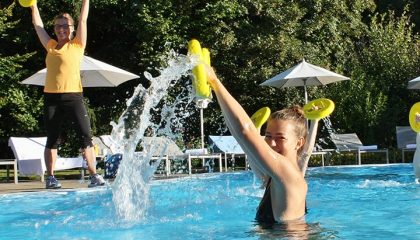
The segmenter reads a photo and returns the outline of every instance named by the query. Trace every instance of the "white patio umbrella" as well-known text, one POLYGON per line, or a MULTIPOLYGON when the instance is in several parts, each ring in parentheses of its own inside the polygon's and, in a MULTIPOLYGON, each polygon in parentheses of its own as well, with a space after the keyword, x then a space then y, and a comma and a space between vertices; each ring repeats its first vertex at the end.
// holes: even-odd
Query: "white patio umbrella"
POLYGON ((308 101, 307 91, 306 87, 309 86, 325 85, 331 83, 344 80, 349 80, 349 78, 314 65, 308 63, 303 59, 301 63, 287 70, 260 84, 260 85, 265 86, 271 86, 281 88, 285 87, 289 87, 304 86, 305 96, 305 103, 309 102, 308 101))
MULTIPOLYGON (((84 56, 81 63, 81 69, 82 87, 114 87, 119 85, 124 82, 137 78, 139 78, 139 76, 111 65, 92 58, 87 56, 84 56)), ((46 72, 46 68, 39 71, 33 75, 26 79, 20 83, 24 84, 43 86, 45 85, 46 72)))
POLYGON ((408 84, 408 89, 420 89, 420 76, 416 78, 409 81, 408 84))

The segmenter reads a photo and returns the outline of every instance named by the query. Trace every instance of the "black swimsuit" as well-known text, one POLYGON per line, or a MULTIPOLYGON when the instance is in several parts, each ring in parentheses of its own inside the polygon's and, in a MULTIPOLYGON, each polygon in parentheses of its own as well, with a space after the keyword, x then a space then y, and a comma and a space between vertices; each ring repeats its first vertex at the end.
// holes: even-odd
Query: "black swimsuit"
POLYGON ((256 219, 258 222, 265 223, 275 223, 274 215, 273 213, 271 199, 271 195, 270 191, 271 187, 271 178, 269 178, 263 197, 258 207, 258 209, 256 215, 256 219))
MULTIPOLYGON (((268 181, 267 186, 264 193, 263 198, 262 198, 257 211, 256 216, 256 220, 260 223, 267 223, 271 224, 273 223, 277 223, 277 221, 275 220, 272 208, 271 193, 270 191, 271 187, 271 176, 268 181)), ((307 212, 307 207, 305 202, 305 215, 307 212)))

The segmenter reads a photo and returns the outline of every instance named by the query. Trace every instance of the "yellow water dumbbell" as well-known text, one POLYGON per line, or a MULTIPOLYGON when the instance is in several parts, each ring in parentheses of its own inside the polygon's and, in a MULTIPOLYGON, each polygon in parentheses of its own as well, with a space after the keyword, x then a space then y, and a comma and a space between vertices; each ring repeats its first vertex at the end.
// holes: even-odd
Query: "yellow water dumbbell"
POLYGON ((335 107, 335 105, 333 101, 329 99, 325 98, 320 98, 311 101, 304 105, 303 108, 305 118, 312 120, 319 120, 328 116, 334 111, 335 107))
POLYGON ((210 66, 210 54, 209 50, 205 48, 201 48, 199 41, 195 39, 189 41, 188 47, 188 51, 189 55, 197 55, 199 58, 199 63, 194 67, 192 71, 194 76, 193 85, 197 97, 202 99, 211 98, 211 89, 208 83, 207 78, 207 74, 204 63, 210 66))
POLYGON ((36 2, 36 0, 18 0, 19 4, 23 7, 29 7, 35 4, 36 2))

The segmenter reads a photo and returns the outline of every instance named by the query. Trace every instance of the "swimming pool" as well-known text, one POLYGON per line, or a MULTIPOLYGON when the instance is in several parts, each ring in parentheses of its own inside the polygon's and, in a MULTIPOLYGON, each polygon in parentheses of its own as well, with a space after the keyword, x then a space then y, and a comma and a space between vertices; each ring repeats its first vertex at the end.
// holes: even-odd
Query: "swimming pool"
POLYGON ((196 239, 260 239, 296 237, 300 239, 305 236, 314 239, 420 239, 420 186, 414 183, 414 176, 411 164, 397 164, 384 165, 313 168, 309 169, 307 178, 309 186, 307 201, 309 212, 306 217, 306 223, 298 225, 293 229, 285 225, 279 225, 272 229, 263 229, 254 222, 255 211, 263 191, 254 180, 252 173, 246 172, 203 174, 180 179, 152 181, 150 205, 144 221, 137 223, 125 222, 116 218, 110 188, 81 190, 77 191, 58 191, 0 195, 0 239, 196 239))

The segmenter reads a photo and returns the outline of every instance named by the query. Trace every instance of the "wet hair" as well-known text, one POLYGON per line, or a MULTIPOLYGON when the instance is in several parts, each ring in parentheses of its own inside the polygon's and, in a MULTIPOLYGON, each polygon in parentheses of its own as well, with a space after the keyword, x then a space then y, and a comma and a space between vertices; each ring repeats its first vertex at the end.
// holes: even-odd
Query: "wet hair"
MULTIPOLYGON (((297 105, 293 106, 289 107, 275 112, 270 115, 269 121, 276 120, 290 120, 294 122, 294 131, 296 135, 299 138, 303 138, 305 142, 308 134, 307 127, 307 122, 304 116, 303 108, 297 105)), ((298 153, 300 154, 303 148, 299 148, 298 153)))

